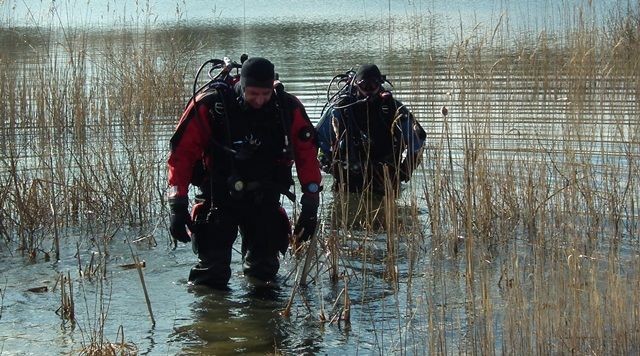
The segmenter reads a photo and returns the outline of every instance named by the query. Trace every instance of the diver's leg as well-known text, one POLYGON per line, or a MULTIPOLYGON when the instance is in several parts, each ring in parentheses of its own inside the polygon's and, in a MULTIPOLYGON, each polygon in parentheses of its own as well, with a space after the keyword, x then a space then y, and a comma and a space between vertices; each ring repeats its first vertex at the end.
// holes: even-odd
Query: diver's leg
POLYGON ((190 270, 189 281, 198 285, 206 285, 215 288, 226 289, 231 275, 231 267, 230 267, 233 244, 237 236, 238 227, 237 220, 227 211, 220 209, 216 209, 211 215, 208 222, 198 227, 197 224, 193 236, 193 247, 199 258, 199 263, 190 270))

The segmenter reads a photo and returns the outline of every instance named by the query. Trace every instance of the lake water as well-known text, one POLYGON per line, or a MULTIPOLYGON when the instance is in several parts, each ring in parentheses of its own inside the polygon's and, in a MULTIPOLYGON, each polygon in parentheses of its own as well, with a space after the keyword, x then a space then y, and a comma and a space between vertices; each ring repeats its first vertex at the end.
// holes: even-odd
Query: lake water
MULTIPOLYGON (((149 45, 162 61, 167 42, 183 45, 185 102, 198 65, 207 59, 228 56, 238 59, 241 53, 272 59, 287 90, 299 97, 316 123, 326 101, 326 86, 331 77, 367 61, 377 63, 393 84, 394 95, 408 105, 427 131, 429 147, 439 146, 448 139, 453 171, 460 172, 469 128, 483 127, 472 134, 486 136, 487 155, 498 163, 511 155, 534 161, 569 147, 597 166, 635 166, 640 155, 637 143, 639 105, 637 72, 626 76, 600 73, 598 82, 567 70, 549 71, 554 75, 536 76, 536 68, 520 65, 540 49, 541 33, 549 34, 550 48, 562 48, 581 13, 588 23, 604 24, 612 14, 629 12, 627 1, 399 1, 261 1, 28 1, 6 0, 0 2, 0 63, 11 63, 19 75, 39 83, 30 74, 44 53, 66 59, 65 36, 80 33, 89 54, 88 71, 107 70, 100 59, 104 44, 125 30, 133 33, 134 46, 149 45), (567 141, 568 121, 580 124, 575 141, 567 141), (440 107, 449 107, 448 138, 440 107)), ((283 260, 278 287, 265 290, 254 286, 242 277, 239 253, 234 253, 231 292, 218 292, 189 288, 185 279, 196 258, 187 244, 170 249, 163 216, 157 216, 149 228, 116 230, 103 261, 107 278, 87 277, 91 258, 104 255, 92 231, 66 231, 60 261, 52 262, 40 258, 32 264, 16 252, 16 242, 6 241, 0 246, 0 354, 73 354, 96 339, 119 343, 121 325, 125 341, 134 343, 140 354, 448 354, 477 350, 479 335, 492 332, 475 328, 476 314, 470 309, 464 259, 435 257, 445 248, 430 240, 429 219, 424 194, 417 193, 416 236, 404 236, 397 259, 398 284, 385 279, 387 238, 383 232, 357 231, 341 237, 343 246, 339 272, 348 276, 351 324, 339 320, 346 278, 332 283, 327 274, 330 256, 321 256, 322 263, 314 266, 311 286, 295 292, 290 318, 280 315, 292 295, 298 261, 288 254, 283 260), (120 267, 131 262, 131 253, 125 241, 151 234, 159 244, 136 243, 135 251, 146 264, 144 275, 156 323, 152 326, 137 271, 120 267), (71 273, 77 323, 64 322, 56 312, 61 305, 58 273, 71 273), (47 286, 47 292, 37 293, 27 289, 47 286), (104 318, 104 335, 96 334, 104 318), (79 277, 79 264, 86 277, 79 277), (323 310, 328 320, 320 319, 323 310)), ((495 319, 485 324, 495 327, 492 351, 502 353, 505 315, 500 312, 507 300, 497 286, 505 256, 493 255, 485 270, 492 284, 485 294, 495 311, 495 319)), ((151 133, 159 170, 164 170, 165 149, 181 108, 157 116, 151 133)), ((413 181, 431 181, 436 167, 428 161, 413 181)), ((31 131, 14 133, 27 153, 31 131)), ((501 247, 518 255, 531 246, 527 243, 501 247)), ((334 199, 327 190, 323 199, 323 210, 327 213, 334 199)), ((413 204, 403 198, 398 205, 408 211, 413 204)), ((109 143, 98 134, 93 143, 97 146, 109 143)), ((159 73, 158 91, 168 82, 159 73)), ((634 245, 626 256, 637 255, 634 245)), ((595 179, 607 171, 593 171, 595 179)), ((567 63, 556 53, 558 62, 567 63)))

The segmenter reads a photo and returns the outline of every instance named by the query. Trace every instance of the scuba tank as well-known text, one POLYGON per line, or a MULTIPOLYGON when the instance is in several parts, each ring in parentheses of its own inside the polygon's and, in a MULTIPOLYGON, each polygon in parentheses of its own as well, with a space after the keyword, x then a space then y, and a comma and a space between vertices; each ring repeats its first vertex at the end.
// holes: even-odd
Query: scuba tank
MULTIPOLYGON (((357 72, 352 68, 343 73, 335 75, 330 81, 326 91, 327 101, 321 112, 321 119, 316 128, 320 148, 322 152, 320 156, 321 164, 326 172, 331 172, 331 162, 338 163, 348 170, 359 173, 363 170, 361 153, 370 143, 371 138, 356 125, 353 109, 355 105, 372 100, 373 96, 359 96, 356 80, 357 72), (334 109, 335 116, 326 112, 327 109, 334 109), (332 150, 331 146, 338 150, 331 155, 326 154, 332 150), (339 142, 333 142, 334 136, 339 142), (345 131, 349 135, 341 135, 345 131)), ((392 94, 381 86, 386 83, 393 87, 392 83, 387 80, 385 75, 380 75, 380 90, 375 93, 385 99, 390 98, 392 94)))
POLYGON ((244 62, 248 58, 248 54, 242 54, 240 58, 240 63, 230 60, 227 56, 222 59, 210 59, 206 61, 201 65, 196 73, 193 85, 193 93, 188 103, 192 100, 196 101, 196 96, 200 93, 212 89, 232 89, 235 84, 240 80, 240 75, 239 70, 244 62), (204 68, 211 63, 211 67, 208 71, 208 75, 210 79, 207 83, 198 88, 197 86, 199 77, 204 68), (220 71, 214 76, 213 74, 216 70, 220 71), (235 74, 230 74, 234 69, 236 70, 235 74))
MULTIPOLYGON (((335 75, 330 81, 326 89, 327 102, 323 107, 320 117, 322 117, 326 109, 330 107, 337 109, 343 109, 371 99, 369 96, 357 99, 356 76, 356 71, 352 68, 343 73, 335 75), (331 93, 333 89, 335 92, 331 93)), ((386 78, 386 74, 381 76, 382 81, 381 85, 386 83, 393 87, 393 84, 386 78)), ((380 92, 382 95, 389 92, 383 88, 380 92)))
MULTIPOLYGON (((235 85, 240 79, 240 75, 239 71, 248 57, 247 54, 242 54, 240 58, 240 63, 233 61, 228 57, 221 59, 210 59, 204 62, 199 68, 196 73, 193 84, 193 90, 192 95, 188 101, 186 111, 190 106, 195 107, 197 101, 201 98, 201 94, 218 91, 223 93, 232 91, 235 85), (209 79, 204 85, 198 87, 198 80, 203 70, 210 65, 210 67, 207 72, 209 79), (235 73, 231 72, 235 69, 235 73)), ((208 173, 205 166, 203 157, 201 160, 197 161, 193 169, 192 174, 191 184, 200 187, 206 179, 208 173)), ((177 133, 180 127, 178 127, 177 133)))
MULTIPOLYGON (((194 79, 192 96, 188 100, 182 116, 173 135, 170 140, 171 149, 173 149, 181 139, 184 132, 186 122, 190 120, 192 116, 192 112, 196 105, 197 101, 201 99, 207 92, 213 92, 213 89, 224 90, 232 90, 234 85, 239 81, 239 74, 238 70, 243 65, 231 60, 227 57, 223 59, 210 59, 204 62, 199 68, 194 79), (212 65, 208 71, 209 81, 198 88, 198 79, 202 71, 208 65, 212 65), (236 69, 236 74, 231 74, 232 69, 236 69), (216 70, 220 71, 214 75, 216 70)), ((241 61, 246 60, 247 54, 241 55, 241 61)))

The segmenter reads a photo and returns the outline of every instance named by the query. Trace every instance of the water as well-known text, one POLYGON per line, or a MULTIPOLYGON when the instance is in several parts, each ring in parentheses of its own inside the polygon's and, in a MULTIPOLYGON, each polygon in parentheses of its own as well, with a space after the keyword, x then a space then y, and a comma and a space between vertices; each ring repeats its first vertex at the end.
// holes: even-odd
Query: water
MULTIPOLYGON (((373 259, 368 266, 353 266, 357 272, 367 268, 369 288, 359 291, 359 282, 352 281, 351 300, 352 326, 322 323, 317 318, 323 302, 328 317, 335 316, 332 307, 343 285, 339 282, 333 289, 325 279, 304 289, 295 298, 291 318, 280 316, 291 295, 294 279, 285 279, 292 271, 294 260, 288 257, 284 259, 279 286, 272 289, 257 288, 243 278, 238 254, 234 253, 233 272, 229 292, 216 292, 186 286, 186 276, 195 259, 189 245, 181 245, 174 251, 163 244, 153 249, 142 247, 136 249, 140 259, 147 261, 144 273, 156 323, 152 325, 145 303, 143 291, 136 270, 119 267, 132 261, 123 239, 127 234, 119 234, 112 243, 106 280, 101 281, 99 276, 88 277, 90 253, 97 250, 86 241, 86 236, 77 238, 85 278, 78 278, 78 261, 73 250, 63 250, 65 258, 58 263, 44 262, 25 264, 23 257, 4 257, 2 267, 3 312, 0 327, 1 348, 4 354, 42 354, 45 350, 65 353, 78 351, 81 346, 88 344, 99 326, 102 311, 106 318, 105 337, 112 342, 118 341, 117 328, 122 326, 127 341, 135 343, 141 353, 150 354, 262 354, 275 351, 275 347, 286 353, 373 352, 377 349, 386 350, 400 340, 394 340, 398 313, 408 309, 406 296, 395 294, 393 286, 382 280, 381 261, 373 259), (56 283, 59 272, 70 272, 74 280, 76 325, 63 321, 55 312, 60 306, 60 285, 56 283), (27 289, 47 286, 48 292, 34 293, 27 289), (385 343, 374 339, 376 334, 391 339, 385 343)), ((347 257, 346 263, 359 264, 358 259, 349 262, 347 257)))
MULTIPOLYGON (((489 151, 499 163, 501 157, 516 155, 524 160, 538 158, 540 151, 558 152, 575 143, 560 141, 566 119, 581 116, 599 119, 583 130, 584 147, 575 142, 577 154, 599 164, 606 159, 625 166, 638 157, 638 150, 617 135, 618 122, 629 122, 627 137, 637 130, 638 101, 632 78, 615 77, 589 88, 584 107, 572 108, 570 77, 553 77, 546 84, 528 73, 490 77, 464 76, 455 63, 455 44, 476 38, 493 38, 485 45, 496 50, 518 48, 510 36, 533 43, 543 29, 554 34, 572 25, 565 15, 580 5, 599 22, 611 11, 624 11, 627 2, 545 1, 341 1, 335 0, 309 1, 150 1, 135 5, 128 1, 97 3, 82 1, 30 1, 1 1, 2 59, 13 61, 16 71, 28 78, 42 52, 66 58, 62 31, 87 33, 90 72, 98 74, 104 65, 99 59, 105 41, 119 38, 121 28, 130 32, 134 47, 148 42, 162 61, 168 44, 185 45, 181 65, 194 69, 207 58, 246 54, 270 57, 288 90, 300 98, 314 123, 320 118, 327 82, 334 75, 365 62, 376 62, 393 83, 395 95, 410 107, 427 131, 429 146, 439 146, 445 138, 441 106, 449 106, 452 155, 458 172, 464 144, 464 129, 490 120, 490 130, 485 130, 489 151), (552 87, 541 95, 543 84, 552 87)), ((34 264, 16 252, 16 243, 2 243, 0 269, 0 354, 74 354, 97 338, 104 314, 104 340, 120 342, 119 327, 124 331, 124 340, 135 344, 140 354, 261 354, 279 352, 286 354, 412 354, 465 352, 469 341, 478 333, 465 282, 465 260, 434 257, 449 246, 433 246, 429 236, 425 197, 418 195, 420 235, 405 239, 399 244, 397 285, 385 279, 386 236, 358 231, 344 239, 339 272, 348 275, 351 325, 339 320, 344 299, 345 278, 333 283, 328 280, 326 260, 314 268, 318 278, 294 297, 290 318, 281 315, 294 289, 297 260, 288 255, 283 259, 277 288, 264 290, 253 285, 241 276, 239 254, 235 252, 230 292, 214 292, 187 287, 186 276, 195 259, 189 245, 169 247, 164 217, 157 217, 152 231, 118 230, 108 244, 109 254, 100 264, 107 267, 106 279, 87 275, 92 254, 104 251, 99 232, 66 232, 60 262, 45 261, 40 254, 34 264), (137 271, 119 267, 133 261, 126 241, 150 233, 157 239, 158 245, 135 244, 134 250, 145 263, 144 274, 156 323, 152 326, 137 271), (59 273, 69 273, 73 279, 77 324, 62 320, 56 312, 60 306, 60 285, 55 285, 59 273), (27 289, 47 286, 47 292, 37 293, 27 289)), ((165 145, 181 108, 166 109, 147 136, 159 140, 154 142, 159 170, 164 168, 165 145)), ((493 323, 497 334, 502 337, 502 292, 493 285, 488 292, 498 315, 493 323)), ((486 272, 496 285, 503 265, 501 258, 486 251, 486 272)), ((37 157, 37 147, 30 147, 31 127, 18 139, 27 157, 37 157)), ((480 65, 499 65, 495 56, 482 57, 480 65)), ((111 137, 96 133, 95 146, 105 145, 111 137)), ((505 246, 526 256, 529 245, 505 246)), ((432 178, 430 168, 413 179, 419 182, 432 178)), ((327 210, 332 196, 326 191, 323 205, 327 210)), ((89 132, 101 127, 97 122, 88 121, 89 132)), ((185 88, 190 88, 192 77, 186 76, 185 88)), ((51 250, 49 239, 41 250, 51 250)), ((500 351, 500 337, 494 347, 500 351)))

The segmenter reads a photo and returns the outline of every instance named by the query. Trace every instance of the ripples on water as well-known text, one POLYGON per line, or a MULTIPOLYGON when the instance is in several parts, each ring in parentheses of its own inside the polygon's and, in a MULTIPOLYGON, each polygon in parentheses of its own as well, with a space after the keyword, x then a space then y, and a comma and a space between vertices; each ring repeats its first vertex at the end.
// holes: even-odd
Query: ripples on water
MULTIPOLYGON (((79 4, 53 17, 46 2, 2 1, 2 35, 3 59, 14 61, 13 69, 35 85, 39 84, 31 74, 41 53, 63 65, 67 59, 58 25, 69 20, 69 28, 77 26, 89 54, 88 71, 97 74, 107 66, 100 61, 106 44, 126 39, 135 47, 145 44, 158 53, 159 63, 168 55, 163 52, 171 44, 184 49, 180 63, 185 69, 185 101, 198 64, 211 57, 259 55, 272 59, 287 89, 303 101, 313 122, 317 122, 325 102, 326 85, 332 76, 365 62, 376 62, 393 83, 395 96, 409 105, 428 133, 428 145, 435 146, 444 143, 444 121, 439 108, 448 106, 452 157, 461 158, 466 128, 477 128, 476 137, 486 137, 488 150, 499 162, 504 156, 539 157, 540 152, 562 151, 574 143, 576 152, 599 164, 619 158, 622 165, 639 153, 620 137, 619 127, 634 132, 639 110, 635 78, 611 76, 586 86, 583 99, 572 98, 575 76, 561 75, 541 78, 523 70, 528 53, 515 51, 534 44, 541 29, 556 30, 569 25, 564 15, 576 4, 568 2, 418 1, 332 1, 315 2, 289 1, 228 2, 192 1, 176 12, 174 2, 161 2, 121 12, 128 4, 114 1, 90 11, 79 4), (564 141, 568 120, 582 123, 581 142, 564 141), (489 54, 473 57, 475 37, 494 39, 485 44, 489 54), (152 20, 147 31, 132 29, 133 24, 144 24, 150 11, 152 20), (24 29, 44 18, 44 30, 24 29), (512 35, 523 33, 522 44, 513 43, 512 35)), ((136 234, 126 231, 114 239, 103 293, 96 281, 76 283, 78 326, 62 323, 54 312, 59 305, 58 291, 41 294, 25 292, 27 288, 43 285, 55 289, 56 272, 77 270, 76 241, 84 252, 95 249, 83 235, 69 238, 61 263, 24 264, 22 257, 2 257, 0 287, 3 299, 0 326, 0 352, 73 352, 91 337, 99 319, 101 299, 109 301, 107 337, 114 342, 117 325, 123 325, 127 340, 135 342, 142 353, 155 354, 233 352, 245 354, 275 352, 275 344, 285 353, 384 353, 402 350, 421 355, 427 346, 428 310, 450 308, 445 328, 451 342, 465 336, 465 293, 461 267, 455 260, 433 265, 428 252, 433 246, 423 247, 417 274, 409 267, 408 249, 405 245, 398 264, 400 275, 438 276, 444 285, 435 286, 416 277, 411 291, 403 277, 397 287, 384 280, 384 236, 371 236, 370 261, 363 262, 357 254, 342 261, 358 277, 351 282, 352 326, 318 323, 318 310, 330 312, 344 284, 333 286, 323 279, 297 297, 291 320, 279 316, 292 290, 293 259, 284 259, 279 289, 258 291, 241 277, 239 255, 234 256, 231 292, 211 294, 187 288, 185 278, 195 258, 187 245, 170 252, 164 244, 154 249, 139 248, 140 258, 147 261, 145 275, 158 325, 151 327, 136 272, 116 267, 130 258, 123 236, 136 234)), ((152 145, 162 169, 166 145, 181 108, 166 109, 145 136, 156 141, 152 145)), ((27 127, 13 139, 27 150, 35 127, 27 127)), ((103 124, 89 120, 89 131, 98 134, 103 124)), ((357 251, 360 243, 351 241, 353 251, 357 251)), ((102 140, 91 141, 99 147, 107 142, 102 140)), ((589 6, 589 11, 607 13, 589 6)), ((164 233, 156 233, 164 241, 164 233)))

